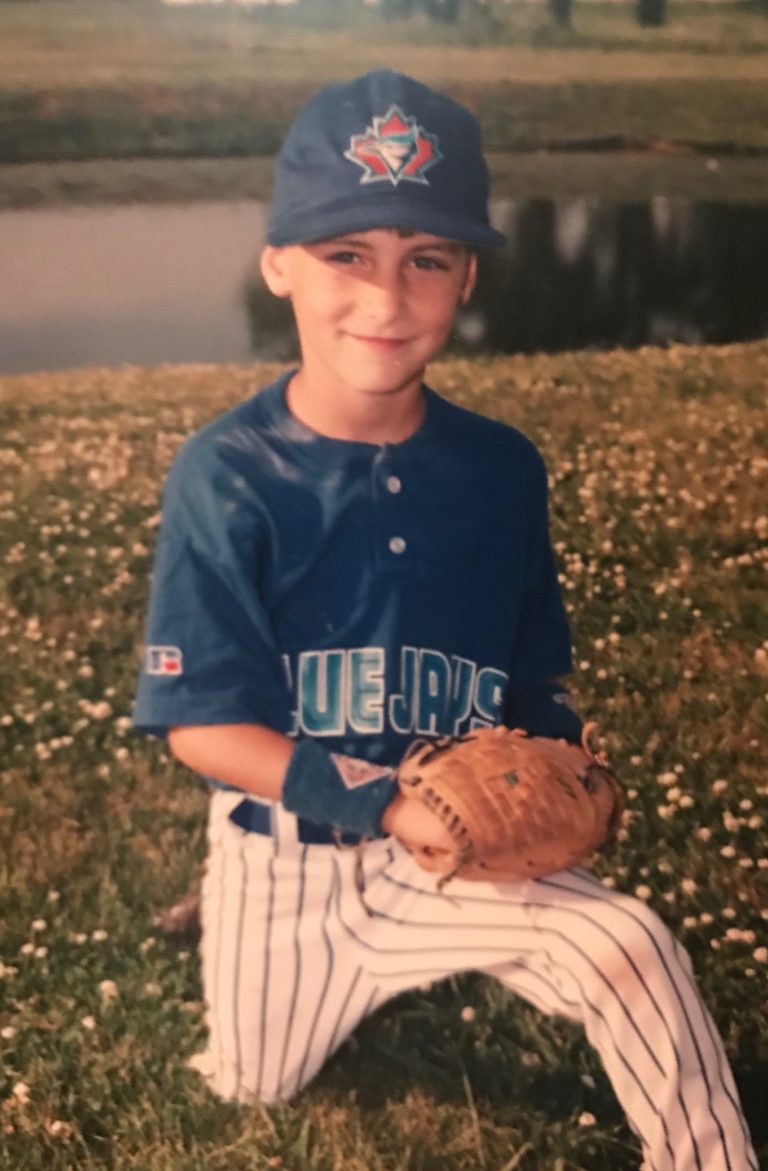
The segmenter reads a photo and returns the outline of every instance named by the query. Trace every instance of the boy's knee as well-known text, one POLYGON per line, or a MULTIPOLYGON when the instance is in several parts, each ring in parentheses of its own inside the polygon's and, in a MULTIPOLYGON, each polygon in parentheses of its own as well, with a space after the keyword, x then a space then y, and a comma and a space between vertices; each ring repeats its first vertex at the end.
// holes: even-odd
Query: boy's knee
POLYGON ((675 937, 671 930, 647 903, 637 897, 625 896, 610 905, 610 910, 604 920, 607 945, 618 949, 619 953, 638 971, 644 974, 659 965, 668 970, 681 963, 691 974, 690 960, 687 953, 675 937))

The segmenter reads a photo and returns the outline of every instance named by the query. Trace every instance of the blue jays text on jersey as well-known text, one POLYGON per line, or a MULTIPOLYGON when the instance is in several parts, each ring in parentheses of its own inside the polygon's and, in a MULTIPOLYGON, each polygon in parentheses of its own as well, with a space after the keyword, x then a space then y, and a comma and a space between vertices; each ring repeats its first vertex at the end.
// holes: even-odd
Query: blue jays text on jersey
POLYGON ((320 737, 327 748, 384 764, 396 763, 413 736, 460 732, 502 718, 506 691, 570 672, 570 638, 548 537, 545 469, 536 448, 518 430, 459 408, 425 387, 426 415, 419 429, 402 443, 381 445, 333 439, 314 433, 290 414, 285 397, 290 372, 201 431, 183 446, 167 480, 147 628, 147 646, 134 719, 137 727, 162 734, 170 725, 262 722, 284 733, 320 737))
MULTIPOLYGON (((386 697, 384 681, 387 674, 387 647, 372 647, 300 652, 295 670, 296 681, 292 733, 318 737, 349 735, 381 735, 387 726, 396 733, 425 736, 458 735, 472 728, 496 724, 502 719, 502 707, 508 679, 505 673, 491 667, 481 667, 468 660, 430 648, 401 647, 399 663, 400 689, 386 697)), ((286 660, 289 685, 294 673, 286 660)))

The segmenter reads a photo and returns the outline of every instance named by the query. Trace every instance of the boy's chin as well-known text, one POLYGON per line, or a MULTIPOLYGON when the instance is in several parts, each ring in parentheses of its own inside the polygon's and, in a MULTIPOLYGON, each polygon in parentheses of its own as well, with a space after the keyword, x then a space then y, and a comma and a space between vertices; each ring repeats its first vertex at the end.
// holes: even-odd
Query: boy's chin
POLYGON ((421 382, 427 363, 371 363, 359 362, 345 371, 347 385, 354 391, 373 396, 384 396, 397 393, 408 387, 421 382))
POLYGON ((350 379, 348 383, 352 391, 372 399, 384 398, 398 394, 415 384, 421 384, 424 371, 422 369, 390 378, 374 378, 366 379, 358 376, 350 379))

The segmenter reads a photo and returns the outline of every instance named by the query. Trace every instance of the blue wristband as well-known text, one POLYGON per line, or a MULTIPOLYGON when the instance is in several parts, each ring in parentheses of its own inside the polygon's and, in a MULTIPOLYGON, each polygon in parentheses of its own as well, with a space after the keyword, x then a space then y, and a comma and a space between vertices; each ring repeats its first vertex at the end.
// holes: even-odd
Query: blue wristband
MULTIPOLYGON (((384 770, 380 776, 349 787, 332 755, 314 740, 306 739, 298 742, 292 754, 283 784, 282 803, 286 809, 319 825, 330 825, 344 833, 354 833, 365 838, 382 837, 381 820, 384 811, 398 791, 398 785, 392 773, 384 770)), ((373 771, 375 766, 349 758, 351 766, 373 771)))

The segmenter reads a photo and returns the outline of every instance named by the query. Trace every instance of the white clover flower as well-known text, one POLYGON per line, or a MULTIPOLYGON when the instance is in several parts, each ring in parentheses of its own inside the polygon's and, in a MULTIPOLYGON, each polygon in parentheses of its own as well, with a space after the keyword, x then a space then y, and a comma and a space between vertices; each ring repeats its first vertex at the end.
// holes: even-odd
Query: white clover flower
POLYGON ((163 991, 161 985, 154 981, 150 981, 144 984, 144 991, 146 995, 153 997, 160 997, 163 991))
POLYGON ((736 849, 731 845, 726 845, 720 849, 721 856, 728 859, 733 859, 736 855, 736 849))
POLYGON ((40 959, 45 958, 48 954, 48 948, 44 946, 39 946, 34 949, 34 957, 40 959))
POLYGON ((706 826, 701 826, 696 831, 695 837, 702 842, 707 842, 711 840, 712 834, 711 828, 706 826))
POLYGON ((17 1081, 14 1085, 11 1091, 12 1096, 15 1098, 20 1105, 24 1106, 28 1105, 30 1098, 30 1088, 24 1081, 17 1081))
POLYGON ((33 954, 35 950, 35 944, 31 942, 25 942, 19 949, 20 954, 24 956, 29 956, 33 954))
POLYGON ((683 927, 687 929, 691 929, 695 928, 698 924, 698 920, 696 916, 687 916, 683 918, 682 923, 683 927))
POLYGON ((88 939, 88 934, 81 932, 80 933, 76 933, 70 936, 71 941, 79 945, 86 943, 88 939))
POLYGON ((768 947, 760 946, 753 951, 753 957, 757 962, 765 964, 768 963, 768 947))
POLYGON ((699 917, 699 922, 703 925, 709 925, 713 923, 714 919, 712 914, 708 912, 702 912, 699 917))
POLYGON ((468 1023, 474 1021, 476 1016, 475 1009, 471 1006, 466 1006, 461 1009, 460 1016, 461 1020, 468 1023))
POLYGON ((104 979, 99 983, 98 988, 99 994, 103 1003, 108 1003, 116 999, 119 996, 117 984, 112 979, 104 979))
POLYGON ((711 790, 714 794, 718 794, 724 791, 728 786, 728 782, 724 779, 716 779, 710 786, 711 790))
POLYGON ((17 1030, 12 1026, 8 1025, 0 1029, 0 1037, 4 1040, 10 1040, 14 1038, 16 1034, 17 1030))
POLYGON ((635 888, 635 892, 636 897, 644 901, 648 901, 652 896, 652 890, 648 885, 640 884, 635 888))
POLYGON ((578 1117, 577 1121, 579 1126, 583 1127, 587 1127, 595 1125, 597 1121, 595 1115, 587 1111, 583 1111, 578 1117))
POLYGON ((96 1027, 96 1021, 94 1016, 90 1015, 87 1015, 81 1019, 81 1023, 82 1027, 88 1031, 93 1031, 96 1027))
POLYGON ((91 934, 91 940, 95 942, 103 942, 109 938, 108 932, 103 929, 95 929, 91 934))
POLYGON ((40 932, 46 930, 47 926, 47 922, 43 918, 38 918, 32 921, 31 927, 33 931, 40 932))
POLYGON ((48 1125, 48 1132, 52 1137, 66 1140, 72 1137, 73 1132, 70 1124, 62 1120, 52 1120, 48 1125))

